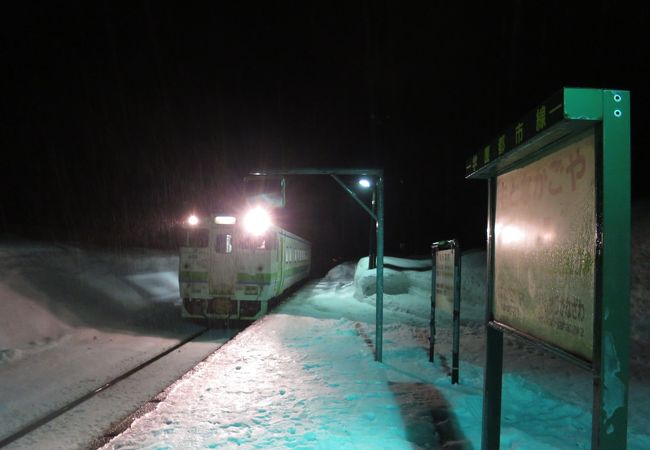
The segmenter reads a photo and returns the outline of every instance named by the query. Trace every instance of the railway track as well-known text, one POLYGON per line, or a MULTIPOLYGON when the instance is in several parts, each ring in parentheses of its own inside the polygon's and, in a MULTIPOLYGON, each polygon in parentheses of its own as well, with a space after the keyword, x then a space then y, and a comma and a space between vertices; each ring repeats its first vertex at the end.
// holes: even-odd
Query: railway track
MULTIPOLYGON (((206 327, 179 342, 179 343, 159 353, 133 368, 117 376, 93 390, 31 422, 25 425, 16 431, 0 440, 0 449, 14 443, 47 425, 51 423, 61 416, 112 388, 121 382, 130 378, 174 352, 178 351, 183 347, 196 340, 207 333, 212 328, 206 327)), ((103 440, 101 438, 94 441, 94 446, 103 440)), ((228 336, 228 340, 236 335, 236 331, 228 336)))

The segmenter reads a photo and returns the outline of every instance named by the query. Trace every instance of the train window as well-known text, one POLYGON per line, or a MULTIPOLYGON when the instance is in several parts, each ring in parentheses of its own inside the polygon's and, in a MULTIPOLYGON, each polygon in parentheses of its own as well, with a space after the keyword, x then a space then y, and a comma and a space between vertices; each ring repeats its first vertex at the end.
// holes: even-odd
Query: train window
POLYGON ((232 234, 216 234, 215 248, 216 252, 221 253, 232 253, 232 234))
POLYGON ((239 239, 238 242, 240 248, 245 249, 267 249, 267 242, 264 236, 247 236, 239 239))
POLYGON ((194 248, 204 248, 208 247, 209 243, 209 229, 196 229, 188 230, 187 235, 187 246, 194 248))
POLYGON ((247 249, 271 250, 276 248, 277 246, 276 238, 273 233, 268 233, 264 235, 260 236, 253 236, 246 233, 238 235, 237 240, 237 244, 238 248, 247 249))

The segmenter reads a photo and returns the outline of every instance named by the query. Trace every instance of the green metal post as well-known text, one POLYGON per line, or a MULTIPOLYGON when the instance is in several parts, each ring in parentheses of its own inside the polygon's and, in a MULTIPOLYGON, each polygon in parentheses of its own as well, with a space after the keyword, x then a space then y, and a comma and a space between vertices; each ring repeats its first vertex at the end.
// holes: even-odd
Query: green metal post
POLYGON ((377 178, 376 191, 377 189, 377 264, 376 287, 376 353, 375 360, 382 363, 383 341, 383 292, 384 246, 384 202, 383 179, 383 175, 377 178))
MULTIPOLYGON (((376 254, 375 250, 376 230, 376 220, 370 219, 369 245, 369 269, 376 269, 376 254)), ((371 209, 374 214, 376 211, 376 186, 373 186, 372 196, 371 203, 371 209)))
POLYGON ((372 218, 376 220, 376 216, 374 212, 358 197, 356 193, 349 188, 336 174, 330 174, 331 177, 351 196, 372 218))
POLYGON ((434 360, 436 329, 435 319, 436 321, 436 269, 437 271, 436 263, 436 259, 438 243, 433 243, 431 255, 432 263, 431 290, 431 295, 430 299, 431 303, 430 310, 430 327, 429 350, 429 362, 433 362, 434 360))
POLYGON ((451 380, 452 384, 457 384, 459 381, 459 358, 460 336, 460 318, 461 296, 461 254, 460 243, 456 238, 451 241, 451 247, 454 251, 454 294, 453 309, 453 330, 452 353, 452 371, 451 380))
POLYGON ((602 313, 595 324, 600 330, 594 335, 599 338, 600 356, 594 360, 594 403, 592 433, 592 449, 627 449, 627 416, 629 361, 630 248, 630 103, 629 92, 603 90, 602 157, 602 224, 601 289, 602 313))
POLYGON ((494 299, 494 261, 495 237, 494 232, 496 208, 496 177, 488 179, 488 217, 487 240, 487 294, 485 323, 486 327, 486 356, 484 382, 482 450, 498 450, 500 445, 500 430, 503 362, 503 335, 501 331, 489 326, 492 316, 492 311, 494 299))

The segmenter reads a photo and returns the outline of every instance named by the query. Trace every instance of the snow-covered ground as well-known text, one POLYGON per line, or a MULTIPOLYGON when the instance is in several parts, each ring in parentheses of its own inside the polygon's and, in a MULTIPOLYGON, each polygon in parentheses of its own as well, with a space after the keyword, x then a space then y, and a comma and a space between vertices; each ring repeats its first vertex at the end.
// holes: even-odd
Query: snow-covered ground
MULTIPOLYGON (((427 362, 430 280, 428 271, 386 269, 383 363, 374 362, 375 322, 374 272, 366 270, 367 259, 336 266, 325 278, 308 283, 266 317, 252 325, 172 386, 165 400, 156 409, 136 420, 130 429, 105 446, 110 449, 216 448, 385 449, 437 448, 441 443, 451 448, 480 448, 484 347, 483 313, 485 272, 485 252, 471 251, 463 253, 460 385, 451 385, 448 374, 451 346, 450 317, 439 316, 435 364, 427 362)), ((175 275, 177 259, 163 254, 105 254, 64 247, 15 244, 1 246, 0 313, 0 438, 22 421, 35 417, 59 401, 76 396, 74 386, 61 388, 62 365, 56 360, 90 352, 86 361, 96 360, 97 369, 73 362, 69 372, 83 371, 84 389, 98 381, 110 367, 124 368, 145 357, 146 349, 170 345, 196 326, 179 322, 175 275), (44 392, 47 396, 29 395, 29 391, 44 392)), ((505 339, 504 362, 502 449, 590 449, 592 386, 588 372, 513 339, 505 339)), ((629 450, 650 449, 650 204, 635 207, 633 226, 632 344, 629 414, 629 450)), ((33 442, 35 448, 71 448, 54 432, 45 441, 33 442)), ((415 268, 420 263, 388 258, 385 262, 415 268)))
MULTIPOLYGON (((135 422, 132 428, 106 446, 111 449, 168 448, 306 448, 392 449, 429 448, 480 448, 483 362, 483 332, 479 321, 465 318, 461 333, 461 384, 451 386, 444 360, 438 354, 434 365, 427 361, 429 273, 388 271, 385 300, 384 363, 374 362, 374 296, 362 293, 372 284, 373 272, 366 270, 366 258, 357 263, 338 266, 323 279, 309 284, 268 316, 247 329, 213 355, 193 375, 177 383, 165 402, 155 411, 135 422)), ((512 340, 506 340, 502 447, 516 449, 590 449, 591 407, 591 381, 588 373, 563 361, 512 340)), ((637 366, 631 383, 629 449, 650 449, 650 387, 637 366)), ((464 303, 471 312, 482 297, 485 254, 471 251, 464 257, 464 303)), ((449 357, 450 346, 449 319, 438 337, 438 351, 449 357)))
MULTIPOLYGON (((177 275, 178 258, 172 256, 149 252, 109 253, 79 249, 73 247, 12 241, 0 243, 0 441, 30 423, 82 396, 167 349, 201 329, 198 325, 180 320, 177 275)), ((146 377, 122 382, 100 403, 105 411, 94 410, 88 404, 74 409, 39 431, 12 444, 11 448, 76 448, 101 435, 107 425, 123 418, 158 393, 225 342, 228 333, 216 330, 148 368, 146 377)))

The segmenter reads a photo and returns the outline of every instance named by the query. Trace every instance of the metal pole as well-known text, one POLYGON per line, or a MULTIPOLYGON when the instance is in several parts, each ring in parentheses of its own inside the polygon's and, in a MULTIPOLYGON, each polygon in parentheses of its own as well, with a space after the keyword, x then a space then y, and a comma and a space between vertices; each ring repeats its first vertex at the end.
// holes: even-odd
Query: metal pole
MULTIPOLYGON (((376 227, 377 225, 375 220, 371 219, 370 222, 369 245, 369 269, 375 269, 376 267, 375 239, 376 227)), ((373 213, 376 213, 376 187, 377 186, 373 187, 371 205, 371 209, 373 213)))
POLYGON ((454 296, 453 319, 453 328, 452 369, 451 380, 452 384, 457 384, 459 381, 459 352, 460 330, 461 283, 461 262, 460 245, 458 239, 453 239, 451 242, 451 246, 454 251, 454 296))
POLYGON ((601 240, 600 258, 597 258, 597 286, 594 335, 594 385, 592 422, 592 449, 627 449, 630 315, 630 217, 631 213, 630 198, 630 92, 603 90, 602 159, 600 165, 598 207, 600 211, 600 226, 599 233, 601 240))
POLYGON ((384 257, 384 203, 383 180, 383 176, 378 176, 376 186, 377 194, 377 264, 376 287, 376 356, 375 360, 382 363, 383 341, 383 279, 384 257))
POLYGON ((331 177, 358 203, 364 210, 370 214, 370 216, 376 219, 376 215, 356 194, 356 193, 351 190, 336 174, 330 174, 331 177))
POLYGON ((485 351, 486 359, 484 371, 484 397, 483 401, 482 450, 498 450, 500 446, 501 408, 503 359, 503 333, 489 325, 492 319, 492 312, 494 300, 494 275, 495 237, 494 233, 496 206, 496 177, 488 179, 488 208, 487 253, 487 295, 485 320, 486 324, 486 342, 485 351))
POLYGON ((433 362, 434 358, 435 337, 436 331, 435 321, 436 307, 436 259, 438 247, 438 243, 434 243, 431 248, 432 268, 431 291, 431 303, 430 307, 431 311, 430 316, 430 327, 429 350, 429 362, 433 362))

